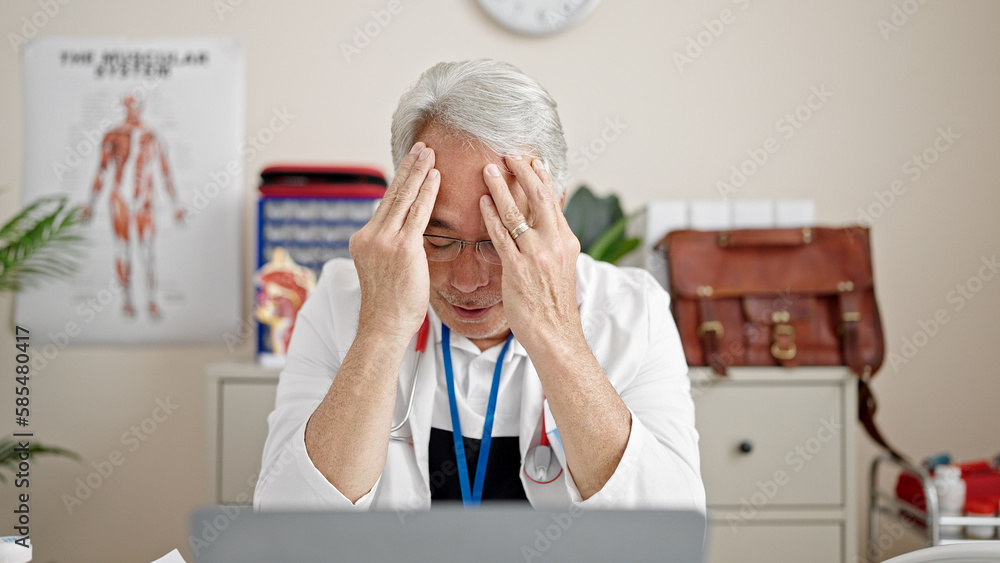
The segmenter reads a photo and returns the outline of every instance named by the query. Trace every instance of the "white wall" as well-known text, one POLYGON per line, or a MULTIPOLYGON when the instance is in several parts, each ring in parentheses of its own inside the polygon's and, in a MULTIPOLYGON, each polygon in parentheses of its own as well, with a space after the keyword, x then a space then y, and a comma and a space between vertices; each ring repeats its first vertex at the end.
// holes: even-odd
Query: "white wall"
MULTIPOLYGON (((132 2, 124 0, 71 0, 40 32, 45 35, 124 35, 128 36, 225 35, 244 39, 247 59, 247 133, 261 129, 275 108, 286 108, 298 117, 248 167, 243 254, 248 278, 252 261, 253 175, 267 163, 285 160, 375 163, 389 172, 389 121, 398 96, 425 68, 438 61, 488 56, 508 60, 543 82, 558 101, 570 148, 575 149, 599 136, 610 118, 628 126, 584 171, 579 159, 570 162, 575 177, 602 192, 617 191, 630 211, 655 198, 718 198, 716 183, 771 136, 781 148, 732 198, 815 198, 822 223, 849 223, 898 177, 909 187, 874 224, 874 254, 889 351, 899 354, 922 320, 945 308, 951 319, 908 363, 883 369, 874 386, 881 399, 880 419, 890 439, 917 457, 944 449, 968 459, 1000 452, 995 415, 1000 388, 996 365, 1000 322, 1000 281, 987 281, 961 310, 946 296, 980 270, 981 258, 994 256, 1000 245, 1000 192, 995 168, 1000 135, 1000 3, 982 0, 925 3, 896 31, 883 38, 877 21, 889 19, 898 0, 743 2, 604 2, 581 27, 546 39, 523 39, 494 26, 472 0, 410 2, 350 64, 339 49, 387 0, 337 1, 243 2, 220 20, 211 0, 132 2), (692 63, 680 72, 671 57, 725 8, 733 9, 736 20, 692 63), (939 128, 950 128, 961 136, 915 183, 902 172, 903 162, 932 144, 939 128), (825 87, 833 96, 788 140, 776 128, 777 121, 806 101, 813 87, 825 87)), ((34 428, 39 439, 72 448, 84 456, 86 464, 39 458, 33 466, 32 529, 39 561, 149 561, 186 542, 185 521, 191 509, 207 500, 205 469, 205 363, 253 356, 249 342, 232 355, 220 346, 71 348, 33 380, 34 428), (59 498, 119 445, 120 434, 152 413, 155 399, 169 396, 181 407, 81 506, 69 515, 59 498)), ((0 219, 12 215, 19 202, 23 130, 20 59, 6 43, 0 50, 0 219)), ((13 373, 11 297, 0 296, 0 375, 13 373)), ((0 31, 16 33, 39 6, 34 1, 0 3, 0 31)), ((864 441, 858 454, 865 465, 876 450, 864 441)), ((4 488, 2 506, 11 507, 10 487, 4 488)), ((11 409, 7 385, 0 409, 11 409)), ((8 416, 2 416, 5 432, 14 431, 8 416)), ((241 289, 250 305, 248 280, 241 289)))

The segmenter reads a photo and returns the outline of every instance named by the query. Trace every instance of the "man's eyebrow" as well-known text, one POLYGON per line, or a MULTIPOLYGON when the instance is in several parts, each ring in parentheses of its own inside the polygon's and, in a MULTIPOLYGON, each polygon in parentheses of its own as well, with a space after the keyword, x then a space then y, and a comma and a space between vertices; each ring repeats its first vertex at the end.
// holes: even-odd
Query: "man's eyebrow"
POLYGON ((440 219, 432 218, 428 222, 428 227, 438 228, 451 231, 454 231, 454 227, 446 221, 440 219))

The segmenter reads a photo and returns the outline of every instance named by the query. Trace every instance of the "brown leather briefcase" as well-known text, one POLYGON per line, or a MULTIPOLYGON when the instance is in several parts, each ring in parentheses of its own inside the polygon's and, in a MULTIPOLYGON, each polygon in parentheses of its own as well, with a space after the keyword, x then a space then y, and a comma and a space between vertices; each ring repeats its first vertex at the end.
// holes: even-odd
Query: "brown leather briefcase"
POLYGON ((866 382, 882 365, 884 350, 883 330, 875 297, 868 228, 858 226, 839 228, 752 229, 725 231, 673 230, 658 245, 667 259, 673 311, 689 366, 710 366, 722 376, 729 366, 846 366, 859 376, 860 418, 875 439, 895 454, 880 436, 872 418, 876 405, 866 382))

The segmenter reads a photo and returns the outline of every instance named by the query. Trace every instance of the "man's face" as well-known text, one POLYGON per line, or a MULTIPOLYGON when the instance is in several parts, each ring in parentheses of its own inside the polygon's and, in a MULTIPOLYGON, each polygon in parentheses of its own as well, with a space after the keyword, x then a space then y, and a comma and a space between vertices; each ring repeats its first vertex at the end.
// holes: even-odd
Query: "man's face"
MULTIPOLYGON (((483 349, 503 341, 510 332, 502 302, 502 266, 487 263, 473 246, 466 246, 454 261, 446 262, 428 262, 430 278, 430 304, 441 319, 450 329, 467 337, 483 349)), ((435 151, 435 166, 441 174, 440 188, 426 233, 471 241, 490 240, 479 206, 480 197, 490 193, 483 179, 483 167, 492 162, 500 167, 509 186, 516 185, 513 176, 507 173, 501 157, 475 143, 471 143, 432 124, 418 138, 435 151)), ((525 209, 523 195, 519 188, 513 189, 520 208, 525 209)))

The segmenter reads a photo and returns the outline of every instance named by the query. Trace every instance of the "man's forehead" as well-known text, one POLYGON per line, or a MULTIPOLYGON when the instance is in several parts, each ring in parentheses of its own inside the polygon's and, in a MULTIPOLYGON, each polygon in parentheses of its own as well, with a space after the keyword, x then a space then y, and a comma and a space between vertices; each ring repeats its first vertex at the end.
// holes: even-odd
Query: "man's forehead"
POLYGON ((479 205, 480 196, 490 194, 482 174, 486 164, 495 163, 500 167, 508 183, 513 181, 500 156, 475 139, 433 124, 424 129, 419 138, 435 151, 435 167, 442 173, 439 191, 428 227, 457 233, 482 232, 485 228, 479 205))
POLYGON ((481 172, 483 166, 491 162, 497 163, 502 169, 506 170, 503 160, 498 154, 470 134, 431 122, 422 129, 417 139, 424 142, 435 151, 437 167, 466 163, 476 164, 481 172))
POLYGON ((479 200, 482 194, 489 192, 484 183, 481 189, 467 183, 446 182, 442 173, 442 181, 431 217, 428 223, 428 227, 453 233, 462 233, 469 234, 468 231, 480 232, 485 226, 479 206, 479 200))

